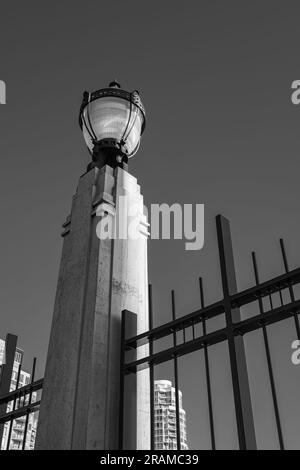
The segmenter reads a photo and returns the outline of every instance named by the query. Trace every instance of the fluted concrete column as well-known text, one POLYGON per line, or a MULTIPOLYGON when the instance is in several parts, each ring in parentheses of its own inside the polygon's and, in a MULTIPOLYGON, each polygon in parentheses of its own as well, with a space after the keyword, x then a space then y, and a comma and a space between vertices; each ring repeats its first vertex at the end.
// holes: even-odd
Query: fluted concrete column
MULTIPOLYGON (((88 449, 111 450, 118 448, 120 357, 121 314, 124 308, 137 313, 138 334, 148 329, 148 307, 147 248, 148 226, 143 210, 143 199, 136 178, 120 168, 105 167, 101 169, 94 168, 81 177, 73 201, 71 214, 64 225, 64 242, 46 368, 36 445, 37 449, 88 449), (114 228, 116 238, 99 239, 100 225, 114 228), (129 226, 137 222, 138 239, 126 238, 124 228, 129 226)), ((137 449, 150 449, 150 408, 149 373, 147 369, 137 374, 137 449)))

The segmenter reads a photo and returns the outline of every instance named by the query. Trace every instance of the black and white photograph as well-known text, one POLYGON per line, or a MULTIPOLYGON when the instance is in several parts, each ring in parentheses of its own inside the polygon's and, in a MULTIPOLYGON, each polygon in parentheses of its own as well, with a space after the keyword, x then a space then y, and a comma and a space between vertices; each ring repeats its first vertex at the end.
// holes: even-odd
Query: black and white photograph
POLYGON ((300 2, 295 0, 249 0, 125 1, 0 1, 0 457, 45 456, 44 451, 67 451, 73 465, 72 451, 95 451, 84 455, 85 466, 114 465, 130 468, 149 464, 200 465, 204 451, 269 451, 300 450, 300 89, 299 47, 300 41, 300 2))

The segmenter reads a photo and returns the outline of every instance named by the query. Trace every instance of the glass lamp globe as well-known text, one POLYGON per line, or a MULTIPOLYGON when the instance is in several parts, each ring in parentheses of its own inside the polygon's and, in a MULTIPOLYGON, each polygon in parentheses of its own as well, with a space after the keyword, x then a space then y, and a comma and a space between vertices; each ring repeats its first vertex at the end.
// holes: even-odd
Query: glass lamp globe
POLYGON ((111 82, 108 88, 101 89, 92 93, 84 92, 83 101, 81 106, 79 122, 81 127, 86 144, 93 158, 94 163, 101 159, 103 165, 107 163, 114 166, 123 160, 126 164, 128 159, 138 151, 142 134, 145 128, 145 110, 137 91, 129 92, 122 90, 117 82, 111 82))

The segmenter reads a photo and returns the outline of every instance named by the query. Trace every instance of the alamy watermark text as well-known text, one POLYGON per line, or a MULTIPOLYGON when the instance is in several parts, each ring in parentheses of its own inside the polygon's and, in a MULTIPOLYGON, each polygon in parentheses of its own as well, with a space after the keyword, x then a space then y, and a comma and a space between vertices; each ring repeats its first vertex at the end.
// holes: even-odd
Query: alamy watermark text
POLYGON ((165 203, 157 204, 151 204, 149 212, 148 207, 133 203, 129 199, 126 195, 124 196, 119 196, 115 209, 111 205, 104 203, 97 207, 96 214, 100 219, 97 224, 96 231, 98 238, 102 240, 109 239, 126 239, 137 240, 146 235, 155 240, 161 239, 164 240, 185 240, 185 249, 189 251, 194 250, 201 250, 204 245, 204 204, 182 204, 176 203, 169 205, 165 203))
POLYGON ((0 104, 6 104, 6 83, 2 80, 0 80, 0 104))

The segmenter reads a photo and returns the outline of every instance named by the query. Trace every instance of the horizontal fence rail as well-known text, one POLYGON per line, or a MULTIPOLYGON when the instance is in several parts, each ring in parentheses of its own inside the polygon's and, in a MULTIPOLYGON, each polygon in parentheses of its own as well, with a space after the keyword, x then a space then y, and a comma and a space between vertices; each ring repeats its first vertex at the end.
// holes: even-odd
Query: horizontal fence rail
MULTIPOLYGON (((172 359, 174 355, 179 356, 187 354, 203 348, 227 340, 228 336, 227 328, 225 327, 177 345, 163 351, 155 353, 133 362, 125 363, 124 367, 125 373, 130 373, 139 371, 152 364, 156 365, 172 359)), ((282 306, 236 323, 232 327, 235 336, 242 335, 258 329, 264 325, 266 326, 295 316, 300 313, 300 300, 282 306)), ((126 350, 131 350, 146 344, 150 341, 154 341, 173 334, 176 332, 184 332, 184 330, 198 323, 207 318, 200 309, 198 319, 192 322, 190 320, 179 322, 175 321, 149 331, 144 335, 138 335, 125 341, 126 350)), ((223 309, 220 313, 224 313, 223 309)))
MULTIPOLYGON (((146 332, 131 338, 125 340, 125 346, 127 350, 147 344, 150 340, 154 341, 170 335, 175 331, 179 331, 201 322, 203 319, 207 320, 215 317, 225 312, 224 301, 220 301, 209 306, 191 313, 161 326, 152 329, 146 332)), ((246 305, 275 293, 300 283, 300 267, 294 270, 263 283, 230 296, 230 303, 232 309, 246 305)), ((266 314, 271 313, 274 318, 269 318, 269 323, 275 322, 293 315, 299 313, 300 305, 300 301, 294 301, 281 307, 276 311, 272 310, 265 312, 263 318, 258 314, 257 318, 261 322, 265 321, 266 314), (291 314, 288 315, 289 310, 291 314)))

